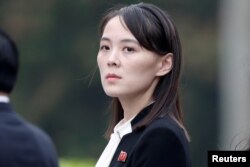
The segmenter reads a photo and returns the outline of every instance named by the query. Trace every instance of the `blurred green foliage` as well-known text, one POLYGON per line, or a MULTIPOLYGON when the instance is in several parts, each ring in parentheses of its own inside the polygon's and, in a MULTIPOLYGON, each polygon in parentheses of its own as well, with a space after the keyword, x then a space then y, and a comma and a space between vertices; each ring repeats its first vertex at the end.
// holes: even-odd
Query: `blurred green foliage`
MULTIPOLYGON (((96 57, 98 50, 98 26, 100 18, 106 10, 116 4, 126 4, 135 3, 139 1, 125 0, 116 1, 78 0, 71 1, 67 0, 45 0, 41 1, 27 0, 0 0, 0 27, 6 31, 14 38, 18 45, 20 53, 20 72, 16 88, 12 96, 12 102, 16 110, 25 118, 44 129, 52 138, 57 148, 60 157, 68 157, 97 159, 101 153, 106 143, 102 136, 106 128, 109 115, 107 111, 109 99, 104 93, 101 86, 96 63, 96 57)), ((160 0, 149 0, 145 2, 153 3, 167 10, 175 21, 179 31, 183 46, 184 61, 183 74, 181 85, 181 95, 186 124, 191 136, 191 148, 194 167, 206 166, 207 150, 217 149, 217 120, 218 108, 217 101, 218 97, 217 92, 217 38, 216 31, 218 0, 191 0, 187 1, 173 0, 164 1, 160 0)), ((65 165, 69 162, 62 160, 65 165)))
POLYGON ((89 160, 75 159, 61 159, 60 162, 60 167, 93 167, 95 163, 94 162, 93 160, 89 160))

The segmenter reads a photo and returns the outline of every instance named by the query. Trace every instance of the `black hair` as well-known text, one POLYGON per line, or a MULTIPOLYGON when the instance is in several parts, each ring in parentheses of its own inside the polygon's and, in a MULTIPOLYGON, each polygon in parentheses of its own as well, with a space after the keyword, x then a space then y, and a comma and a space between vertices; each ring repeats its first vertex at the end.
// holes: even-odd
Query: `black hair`
POLYGON ((9 93, 7 94, 11 93, 15 85, 17 77, 19 64, 18 57, 19 57, 17 48, 15 42, 11 39, 9 35, 8 35, 2 30, 0 30, 0 92, 9 93))

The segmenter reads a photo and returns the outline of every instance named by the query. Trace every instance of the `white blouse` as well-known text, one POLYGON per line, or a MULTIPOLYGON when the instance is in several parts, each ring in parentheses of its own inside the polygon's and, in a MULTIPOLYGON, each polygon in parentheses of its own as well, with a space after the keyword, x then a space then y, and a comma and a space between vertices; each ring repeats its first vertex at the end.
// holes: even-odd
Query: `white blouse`
POLYGON ((104 150, 101 155, 95 167, 109 167, 111 161, 118 146, 123 136, 127 134, 132 132, 131 120, 134 118, 132 118, 126 122, 123 121, 125 120, 121 120, 114 128, 114 132, 111 135, 109 142, 104 150))

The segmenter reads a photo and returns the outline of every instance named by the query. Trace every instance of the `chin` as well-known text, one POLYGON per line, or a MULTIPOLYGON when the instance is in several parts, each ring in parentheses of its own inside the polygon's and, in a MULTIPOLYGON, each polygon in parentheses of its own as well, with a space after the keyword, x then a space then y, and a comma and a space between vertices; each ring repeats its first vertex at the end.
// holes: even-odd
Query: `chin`
POLYGON ((114 92, 110 92, 109 90, 109 92, 105 91, 106 95, 110 97, 114 97, 113 98, 120 96, 118 94, 114 92))
POLYGON ((117 90, 109 89, 104 89, 105 92, 107 96, 112 97, 119 97, 121 94, 121 92, 117 90))

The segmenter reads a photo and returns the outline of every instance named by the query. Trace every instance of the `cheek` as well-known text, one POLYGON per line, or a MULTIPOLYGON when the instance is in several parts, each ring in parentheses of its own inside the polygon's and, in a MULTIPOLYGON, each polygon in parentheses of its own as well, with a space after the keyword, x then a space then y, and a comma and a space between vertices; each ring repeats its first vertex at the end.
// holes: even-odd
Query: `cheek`
POLYGON ((145 76, 143 75, 150 76, 155 76, 157 70, 157 66, 156 62, 148 61, 150 62, 145 62, 141 63, 143 62, 135 63, 137 64, 130 67, 130 72, 133 74, 135 74, 139 76, 140 79, 140 76, 145 76))
POLYGON ((99 56, 97 56, 97 63, 99 71, 99 73, 102 83, 103 81, 103 69, 104 71, 103 61, 101 57, 99 56))
POLYGON ((97 58, 97 64, 100 69, 100 64, 101 60, 99 59, 101 59, 99 55, 98 53, 97 58))
POLYGON ((154 72, 151 68, 151 71, 148 66, 136 66, 138 67, 132 68, 130 69, 127 74, 128 82, 125 82, 129 85, 126 87, 139 87, 144 88, 146 86, 151 84, 155 78, 154 72))
POLYGON ((103 58, 99 55, 97 57, 97 64, 101 73, 102 70, 104 65, 103 66, 104 62, 103 58))

